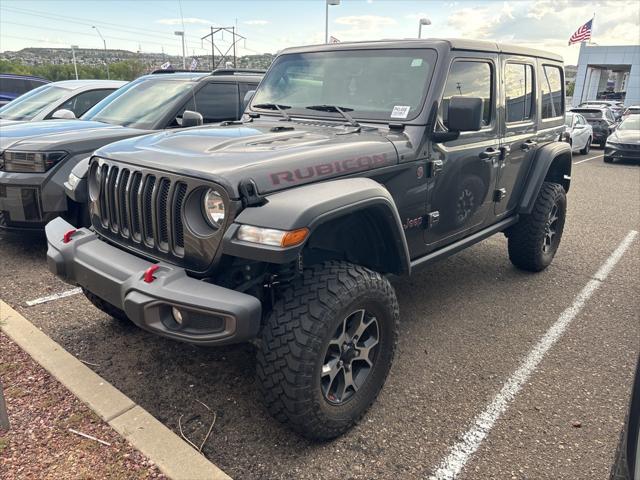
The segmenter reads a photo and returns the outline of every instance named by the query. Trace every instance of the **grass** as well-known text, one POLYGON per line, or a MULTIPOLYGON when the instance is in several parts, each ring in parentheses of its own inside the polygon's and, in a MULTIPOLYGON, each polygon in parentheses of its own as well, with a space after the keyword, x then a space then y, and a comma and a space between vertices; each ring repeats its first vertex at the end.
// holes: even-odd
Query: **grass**
POLYGON ((9 443, 9 441, 8 437, 0 437, 0 454, 2 453, 4 449, 8 447, 9 443))

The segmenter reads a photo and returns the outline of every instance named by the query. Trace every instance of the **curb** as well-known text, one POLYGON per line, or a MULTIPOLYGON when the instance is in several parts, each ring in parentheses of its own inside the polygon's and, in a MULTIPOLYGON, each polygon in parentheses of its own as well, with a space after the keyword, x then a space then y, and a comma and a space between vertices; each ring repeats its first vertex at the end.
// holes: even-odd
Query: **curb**
POLYGON ((133 446, 154 462, 163 473, 174 480, 232 480, 224 472, 191 447, 173 432, 125 395, 69 353, 7 304, 0 299, 0 329, 33 358, 38 363, 106 422, 133 446))

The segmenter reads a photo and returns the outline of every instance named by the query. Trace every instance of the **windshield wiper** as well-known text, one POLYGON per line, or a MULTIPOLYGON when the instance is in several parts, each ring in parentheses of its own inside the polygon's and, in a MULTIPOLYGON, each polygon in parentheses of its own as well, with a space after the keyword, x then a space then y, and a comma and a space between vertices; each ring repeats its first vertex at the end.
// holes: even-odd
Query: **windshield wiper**
POLYGON ((335 105, 325 105, 315 105, 304 107, 307 109, 321 111, 331 112, 335 112, 339 113, 348 121, 350 125, 356 127, 360 127, 360 124, 350 115, 345 112, 354 110, 351 108, 335 106, 335 105))
POLYGON ((287 121, 291 120, 290 116, 285 112, 285 109, 288 109, 292 107, 285 105, 281 105, 274 103, 263 103, 261 104, 256 104, 252 106, 256 108, 257 108, 277 110, 287 121))

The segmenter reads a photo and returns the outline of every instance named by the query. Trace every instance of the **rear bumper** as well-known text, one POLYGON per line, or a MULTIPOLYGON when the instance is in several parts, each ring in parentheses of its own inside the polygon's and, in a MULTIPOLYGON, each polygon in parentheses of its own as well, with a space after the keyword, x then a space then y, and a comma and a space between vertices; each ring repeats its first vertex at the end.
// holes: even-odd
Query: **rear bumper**
POLYGON ((129 319, 141 328, 164 337, 200 345, 219 345, 242 342, 255 338, 260 328, 262 311, 260 301, 254 297, 189 277, 184 269, 167 264, 158 263, 159 269, 152 275, 156 278, 149 284, 144 281, 144 273, 153 263, 130 254, 99 239, 95 233, 87 229, 79 229, 67 244, 63 242, 63 235, 74 227, 59 217, 46 226, 48 246, 47 259, 49 269, 67 282, 81 286, 125 312, 129 319), (177 323, 172 313, 174 307, 179 310, 183 318, 182 326, 177 323))

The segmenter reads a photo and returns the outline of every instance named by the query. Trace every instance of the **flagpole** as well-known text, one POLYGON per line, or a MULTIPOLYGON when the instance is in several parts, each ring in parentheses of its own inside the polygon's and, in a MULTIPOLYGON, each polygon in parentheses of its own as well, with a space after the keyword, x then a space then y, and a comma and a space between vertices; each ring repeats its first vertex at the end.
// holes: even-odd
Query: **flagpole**
POLYGON ((594 11, 592 19, 591 32, 591 36, 589 40, 589 44, 592 44, 593 42, 593 36, 595 20, 595 13, 594 11))

